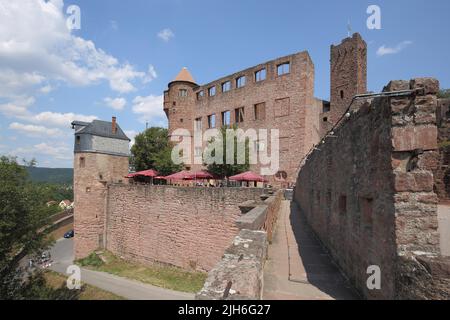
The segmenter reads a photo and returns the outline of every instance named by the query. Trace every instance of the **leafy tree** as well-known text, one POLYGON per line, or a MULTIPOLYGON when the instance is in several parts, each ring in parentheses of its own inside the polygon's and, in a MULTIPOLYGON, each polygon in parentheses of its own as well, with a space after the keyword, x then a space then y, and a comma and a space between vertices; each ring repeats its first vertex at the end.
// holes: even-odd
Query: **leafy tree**
POLYGON ((439 91, 438 96, 440 98, 450 98, 450 89, 443 89, 439 91))
POLYGON ((130 162, 133 169, 139 171, 150 169, 153 169, 157 171, 162 175, 167 175, 182 170, 183 166, 174 164, 171 159, 172 145, 170 142, 167 129, 155 127, 152 127, 141 133, 135 137, 135 143, 131 149, 131 155, 130 162))
MULTIPOLYGON (((208 148, 214 148, 214 140, 219 146, 221 143, 222 149, 222 153, 223 159, 222 163, 218 163, 208 164, 207 167, 208 171, 222 178, 226 178, 249 170, 250 165, 249 162, 249 141, 247 138, 244 143, 244 141, 238 141, 237 137, 234 138, 234 144, 233 148, 234 156, 233 155, 234 160, 233 164, 226 164, 227 154, 227 148, 226 143, 227 129, 233 129, 236 133, 237 127, 233 126, 232 128, 222 127, 217 137, 210 141, 208 148), (243 164, 238 164, 238 150, 241 149, 245 150, 245 160, 243 164)), ((216 151, 211 149, 207 149, 207 153, 214 157, 216 151)))
POLYGON ((15 158, 0 157, 0 299, 28 299, 31 291, 35 295, 39 291, 41 275, 39 272, 28 277, 26 271, 20 267, 20 260, 24 257, 36 258, 51 244, 43 228, 47 223, 48 212, 42 202, 43 191, 28 181, 25 168, 19 165, 15 158))

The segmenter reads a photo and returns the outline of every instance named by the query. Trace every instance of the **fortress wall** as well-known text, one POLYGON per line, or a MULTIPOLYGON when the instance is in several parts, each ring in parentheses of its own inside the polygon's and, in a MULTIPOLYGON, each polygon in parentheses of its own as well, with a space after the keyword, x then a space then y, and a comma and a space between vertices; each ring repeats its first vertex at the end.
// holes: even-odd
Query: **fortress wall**
POLYGON ((433 177, 432 168, 437 152, 437 131, 435 114, 437 102, 436 95, 439 85, 435 79, 417 79, 410 81, 392 81, 384 91, 423 89, 416 95, 392 98, 377 98, 364 104, 335 130, 336 138, 330 137, 312 153, 299 173, 294 198, 313 229, 340 267, 359 291, 368 298, 410 298, 407 293, 412 292, 411 287, 415 276, 414 272, 405 274, 405 260, 417 262, 415 254, 439 254, 439 240, 437 216, 437 197, 433 190, 433 177), (372 265, 380 266, 382 290, 369 290, 366 285, 368 275, 367 268, 372 265))
MULTIPOLYGON (((244 122, 238 123, 238 127, 244 130, 253 129, 268 129, 268 140, 260 139, 270 156, 270 129, 278 129, 280 138, 280 163, 279 170, 287 173, 287 179, 282 181, 274 181, 274 177, 268 177, 271 183, 277 185, 295 181, 295 173, 298 168, 297 155, 303 155, 315 144, 319 141, 318 130, 318 115, 320 110, 314 97, 314 65, 307 51, 280 58, 236 73, 202 86, 194 87, 182 82, 170 85, 169 90, 165 92, 165 106, 169 121, 169 129, 170 133, 179 128, 186 128, 193 132, 193 120, 201 118, 203 133, 208 127, 208 116, 215 114, 216 120, 216 128, 221 128, 222 112, 229 111, 231 124, 236 124, 235 109, 244 107, 244 122), (290 62, 290 73, 277 76, 277 65, 290 62), (267 78, 263 81, 255 82, 255 72, 263 68, 267 70, 267 78), (264 116, 257 119, 254 107, 258 104, 264 104, 264 116), (236 88, 236 79, 240 76, 246 76, 246 85, 240 88, 236 88), (231 90, 227 92, 221 92, 221 84, 226 81, 231 81, 231 90), (188 97, 178 97, 179 88, 188 90, 188 97), (216 86, 216 96, 208 97, 208 88, 216 86), (197 98, 197 93, 204 91, 205 97, 197 98)), ((259 173, 262 164, 251 165, 251 170, 259 173)), ((189 166, 194 170, 201 169, 202 165, 189 166)))
POLYGON ((258 200, 264 189, 246 188, 201 188, 162 186, 138 185, 122 185, 118 184, 108 186, 106 229, 106 248, 115 254, 129 260, 144 263, 161 262, 184 268, 208 271, 219 261, 225 250, 239 231, 235 223, 236 219, 242 214, 238 205, 248 200, 258 200))

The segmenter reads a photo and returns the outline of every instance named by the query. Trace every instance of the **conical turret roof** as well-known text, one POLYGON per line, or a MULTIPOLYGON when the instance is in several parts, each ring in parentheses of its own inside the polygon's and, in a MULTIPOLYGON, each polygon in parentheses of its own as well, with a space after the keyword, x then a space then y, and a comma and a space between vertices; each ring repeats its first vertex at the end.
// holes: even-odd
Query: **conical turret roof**
POLYGON ((179 81, 183 81, 188 82, 195 83, 195 81, 194 79, 186 67, 184 67, 175 78, 173 81, 174 82, 179 81))

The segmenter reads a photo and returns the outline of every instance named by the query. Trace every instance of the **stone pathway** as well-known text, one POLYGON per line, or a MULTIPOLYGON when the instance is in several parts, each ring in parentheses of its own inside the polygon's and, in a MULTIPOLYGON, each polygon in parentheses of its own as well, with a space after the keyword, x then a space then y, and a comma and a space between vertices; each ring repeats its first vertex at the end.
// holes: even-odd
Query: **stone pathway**
POLYGON ((265 265, 264 276, 264 290, 263 299, 268 300, 320 300, 343 299, 358 299, 349 285, 319 243, 294 202, 284 200, 282 203, 276 228, 272 243, 269 247, 268 260, 265 265))

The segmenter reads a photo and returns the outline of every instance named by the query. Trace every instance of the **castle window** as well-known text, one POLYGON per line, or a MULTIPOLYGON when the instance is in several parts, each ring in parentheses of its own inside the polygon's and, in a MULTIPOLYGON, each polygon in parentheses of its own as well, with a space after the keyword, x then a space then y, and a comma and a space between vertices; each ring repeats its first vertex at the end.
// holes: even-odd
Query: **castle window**
POLYGON ((204 91, 202 90, 198 92, 197 93, 197 99, 199 100, 204 97, 204 91))
POLYGON ((364 227, 367 232, 371 233, 372 229, 373 219, 373 199, 371 198, 360 198, 360 204, 362 215, 362 222, 364 227))
POLYGON ((79 166, 80 168, 84 168, 85 166, 85 158, 84 157, 80 157, 80 161, 79 166))
POLYGON ((76 144, 79 145, 80 145, 81 141, 81 137, 80 136, 76 136, 76 144))
POLYGON ((208 94, 211 98, 212 97, 216 95, 216 88, 214 85, 212 88, 211 86, 208 90, 208 94))
POLYGON ((341 195, 339 199, 339 213, 342 215, 346 214, 347 210, 347 197, 345 195, 341 195))
POLYGON ((254 105, 254 110, 255 120, 265 120, 265 103, 261 103, 254 105))
POLYGON ((341 99, 344 99, 344 91, 342 90, 341 89, 340 94, 341 99))
POLYGON ((277 72, 278 76, 279 76, 290 73, 290 63, 288 62, 286 63, 284 63, 277 66, 277 72))
POLYGON ((326 117, 324 117, 323 120, 323 122, 328 122, 328 118, 326 117))
POLYGON ((231 115, 230 111, 224 111, 226 112, 222 112, 222 125, 226 127, 229 126, 230 126, 231 122, 231 118, 230 114, 231 115))
POLYGON ((241 76, 236 79, 236 87, 239 88, 244 87, 246 84, 246 78, 245 76, 241 76))
POLYGON ((326 102, 323 102, 323 113, 329 112, 331 109, 330 103, 326 102))
POLYGON ((188 93, 186 89, 180 89, 179 92, 179 96, 182 97, 187 97, 188 95, 188 93))
POLYGON ((231 90, 231 82, 229 81, 225 81, 227 82, 222 83, 222 92, 226 92, 231 90))
POLYGON ((244 122, 244 107, 239 108, 235 109, 235 121, 236 123, 240 123, 244 122))
POLYGON ((255 72, 255 81, 258 82, 262 81, 266 79, 266 70, 265 68, 255 72))
POLYGON ((213 114, 208 116, 208 127, 209 129, 214 128, 215 128, 216 124, 216 118, 215 114, 213 114))
POLYGON ((195 128, 197 131, 201 131, 202 129, 202 118, 198 118, 196 119, 195 120, 195 128))

